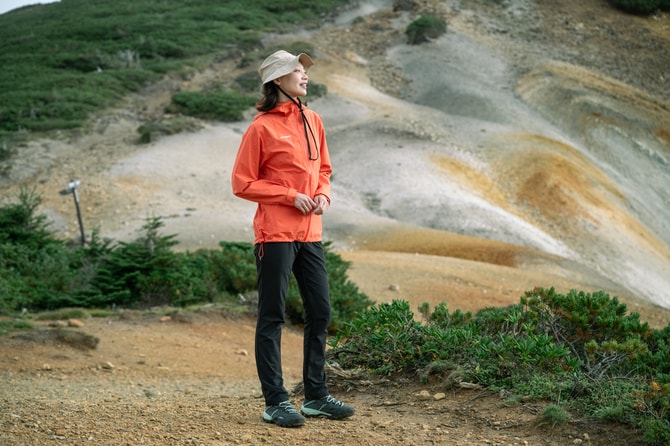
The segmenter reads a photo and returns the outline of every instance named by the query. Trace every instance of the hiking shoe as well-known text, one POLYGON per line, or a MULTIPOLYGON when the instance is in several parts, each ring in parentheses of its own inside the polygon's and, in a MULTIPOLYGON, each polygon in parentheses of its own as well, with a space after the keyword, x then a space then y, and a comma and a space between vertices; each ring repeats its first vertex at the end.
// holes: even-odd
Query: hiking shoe
POLYGON ((274 423, 281 427, 296 427, 304 425, 305 421, 304 417, 297 411, 289 401, 284 401, 275 406, 268 406, 263 413, 263 421, 270 423, 274 423))
POLYGON ((341 419, 349 417, 353 415, 355 411, 353 407, 342 402, 329 395, 316 400, 305 401, 301 408, 301 411, 305 416, 310 417, 324 416, 331 419, 341 419))

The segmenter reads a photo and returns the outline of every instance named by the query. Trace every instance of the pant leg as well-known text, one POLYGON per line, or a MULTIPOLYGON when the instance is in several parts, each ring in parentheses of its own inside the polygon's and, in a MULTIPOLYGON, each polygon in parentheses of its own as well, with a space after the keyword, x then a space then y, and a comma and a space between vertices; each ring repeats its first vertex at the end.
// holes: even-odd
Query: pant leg
POLYGON ((318 399, 328 394, 325 371, 325 354, 327 335, 331 314, 328 280, 325 258, 325 253, 321 241, 312 243, 300 243, 300 247, 293 266, 293 272, 299 287, 305 312, 303 375, 306 400, 318 399))
POLYGON ((275 405, 290 398, 284 386, 282 370, 281 351, 281 342, 282 328, 285 322, 285 302, 291 270, 295 256, 295 248, 292 243, 263 243, 256 246, 254 251, 256 260, 258 279, 258 292, 259 296, 255 340, 255 355, 257 371, 266 405, 275 405))

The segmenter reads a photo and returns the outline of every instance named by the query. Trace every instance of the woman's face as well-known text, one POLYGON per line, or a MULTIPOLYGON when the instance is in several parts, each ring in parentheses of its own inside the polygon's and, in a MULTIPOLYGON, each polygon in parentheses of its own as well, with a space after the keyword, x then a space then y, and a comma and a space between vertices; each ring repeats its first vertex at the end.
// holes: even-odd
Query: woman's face
POLYGON ((298 64, 292 72, 279 78, 274 81, 285 93, 293 97, 305 96, 307 93, 308 77, 307 73, 302 64, 298 64))

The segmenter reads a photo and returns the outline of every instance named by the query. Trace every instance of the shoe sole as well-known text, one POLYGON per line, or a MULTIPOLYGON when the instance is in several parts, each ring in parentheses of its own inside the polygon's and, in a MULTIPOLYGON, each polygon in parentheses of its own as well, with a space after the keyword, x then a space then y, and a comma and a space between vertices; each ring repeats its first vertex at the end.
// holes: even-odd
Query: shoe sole
POLYGON ((348 413, 336 414, 332 414, 312 409, 302 409, 301 412, 305 417, 320 417, 320 416, 335 420, 338 420, 350 417, 354 414, 354 412, 348 413))
POLYGON ((281 422, 263 417, 263 421, 267 423, 271 423, 275 424, 280 427, 284 427, 288 428, 297 427, 303 426, 305 423, 304 419, 302 420, 298 419, 293 421, 285 422, 281 422))

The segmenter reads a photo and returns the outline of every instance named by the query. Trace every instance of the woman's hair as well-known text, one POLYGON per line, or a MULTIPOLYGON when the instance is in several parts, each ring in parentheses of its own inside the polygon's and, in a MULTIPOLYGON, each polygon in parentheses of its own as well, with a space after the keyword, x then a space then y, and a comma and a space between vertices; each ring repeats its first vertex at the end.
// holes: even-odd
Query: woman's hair
POLYGON ((279 96, 279 90, 274 82, 270 81, 262 85, 262 93, 263 97, 256 105, 256 109, 260 112, 266 112, 274 108, 278 102, 279 96))

